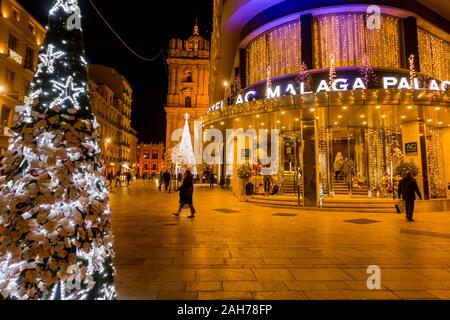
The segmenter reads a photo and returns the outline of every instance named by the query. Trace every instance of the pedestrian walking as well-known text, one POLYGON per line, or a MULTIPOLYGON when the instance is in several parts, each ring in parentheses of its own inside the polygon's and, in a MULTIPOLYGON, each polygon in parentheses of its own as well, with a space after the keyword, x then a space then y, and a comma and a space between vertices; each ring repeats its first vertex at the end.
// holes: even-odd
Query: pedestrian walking
POLYGON ((215 177, 214 172, 211 171, 209 174, 209 180, 210 188, 214 188, 215 181, 215 177))
POLYGON ((411 172, 407 172, 404 178, 400 182, 398 192, 398 197, 403 199, 405 205, 405 209, 408 221, 415 222, 413 218, 416 195, 417 194, 420 200, 422 200, 422 196, 418 186, 417 182, 413 177, 411 172))
POLYGON ((271 183, 272 177, 269 175, 264 175, 263 182, 264 180, 264 189, 265 195, 269 195, 271 191, 271 183))
POLYGON ((164 178, 164 176, 163 171, 160 171, 158 183, 158 191, 161 191, 164 178))
POLYGON ((107 179, 109 183, 110 190, 112 190, 113 186, 112 185, 114 179, 114 175, 113 171, 110 171, 108 174, 107 179))
POLYGON ((166 171, 163 175, 163 179, 165 187, 166 192, 167 191, 170 191, 170 184, 171 178, 172 178, 170 173, 166 170, 166 171))
POLYGON ((116 182, 115 186, 118 187, 118 184, 121 188, 122 187, 121 180, 121 178, 122 176, 120 171, 119 170, 116 174, 116 182))
POLYGON ((130 186, 130 183, 132 179, 132 176, 130 172, 129 172, 126 174, 127 186, 130 186))
POLYGON ((185 174, 182 185, 181 186, 177 191, 179 191, 180 203, 179 209, 177 213, 173 214, 178 217, 184 207, 185 206, 189 206, 190 212, 191 210, 191 215, 187 217, 190 218, 195 218, 196 211, 193 204, 194 181, 194 179, 192 173, 188 170, 185 174))

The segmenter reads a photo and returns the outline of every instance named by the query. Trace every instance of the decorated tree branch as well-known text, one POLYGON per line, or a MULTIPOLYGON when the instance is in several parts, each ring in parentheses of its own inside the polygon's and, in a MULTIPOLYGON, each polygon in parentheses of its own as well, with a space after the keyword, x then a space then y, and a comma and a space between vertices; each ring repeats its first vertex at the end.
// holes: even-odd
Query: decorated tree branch
POLYGON ((13 140, 2 163, 0 184, 0 299, 19 299, 96 300, 115 299, 114 276, 111 219, 108 193, 101 164, 96 120, 91 111, 81 25, 81 15, 77 0, 55 0, 50 11, 46 39, 39 56, 39 65, 31 86, 29 97, 14 129, 16 136, 13 140))

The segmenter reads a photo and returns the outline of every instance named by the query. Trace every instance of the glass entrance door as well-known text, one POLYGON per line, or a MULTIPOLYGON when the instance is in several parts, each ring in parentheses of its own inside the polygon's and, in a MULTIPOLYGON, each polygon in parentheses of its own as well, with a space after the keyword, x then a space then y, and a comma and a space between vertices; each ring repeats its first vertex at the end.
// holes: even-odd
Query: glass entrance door
POLYGON ((368 158, 366 136, 366 128, 360 127, 340 127, 331 129, 332 139, 330 160, 331 158, 331 167, 333 191, 335 196, 368 196, 368 175, 367 164, 368 158))
POLYGON ((282 160, 283 165, 281 169, 282 183, 282 190, 284 194, 298 195, 299 191, 298 186, 301 185, 301 163, 300 159, 301 145, 301 136, 294 134, 288 134, 283 137, 282 154, 282 160))

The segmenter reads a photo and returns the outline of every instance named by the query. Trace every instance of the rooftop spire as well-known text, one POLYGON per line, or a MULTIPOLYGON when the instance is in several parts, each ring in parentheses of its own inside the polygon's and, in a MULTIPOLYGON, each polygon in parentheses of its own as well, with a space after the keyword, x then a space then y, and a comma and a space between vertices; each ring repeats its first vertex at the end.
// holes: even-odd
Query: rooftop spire
POLYGON ((199 35, 198 19, 196 16, 195 26, 194 27, 194 31, 193 35, 199 35))

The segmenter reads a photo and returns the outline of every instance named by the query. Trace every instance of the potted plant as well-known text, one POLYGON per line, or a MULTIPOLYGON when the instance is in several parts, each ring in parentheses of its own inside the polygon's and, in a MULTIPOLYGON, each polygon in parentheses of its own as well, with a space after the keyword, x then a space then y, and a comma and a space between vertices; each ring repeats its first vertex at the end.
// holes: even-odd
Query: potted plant
POLYGON ((243 194, 247 194, 248 193, 246 189, 250 178, 252 177, 253 173, 253 168, 248 164, 243 164, 238 170, 238 175, 241 180, 242 178, 243 184, 243 194))

